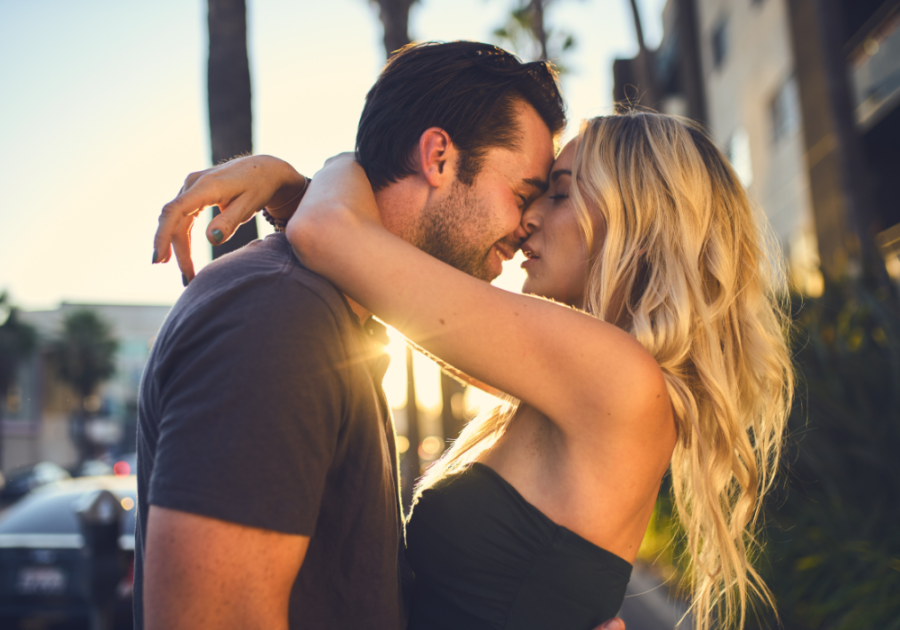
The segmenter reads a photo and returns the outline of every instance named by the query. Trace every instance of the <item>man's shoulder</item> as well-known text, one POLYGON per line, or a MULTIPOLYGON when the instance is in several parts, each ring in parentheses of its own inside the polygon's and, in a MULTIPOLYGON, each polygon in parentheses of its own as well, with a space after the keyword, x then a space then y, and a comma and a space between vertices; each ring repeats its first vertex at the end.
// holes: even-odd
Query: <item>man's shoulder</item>
MULTIPOLYGON (((288 280, 283 289, 292 289, 300 295, 315 296, 331 304, 345 308, 345 303, 338 289, 326 279, 303 266, 297 258, 283 233, 275 233, 262 240, 255 241, 242 248, 211 263, 195 279, 200 296, 208 291, 239 290, 243 292, 266 292, 265 281, 288 280)), ((271 299, 277 300, 280 296, 272 293, 271 299)))
POLYGON ((169 345, 185 338, 196 340, 212 335, 240 338, 254 343, 271 336, 279 336, 287 342, 298 337, 339 335, 344 330, 358 326, 345 299, 337 288, 321 276, 303 267, 282 234, 275 234, 262 241, 256 241, 211 263, 198 274, 173 308, 158 338, 169 345))
POLYGON ((294 254, 292 248, 283 234, 272 234, 264 240, 254 242, 211 263, 198 274, 173 310, 188 312, 212 304, 220 305, 239 301, 241 311, 254 311, 274 315, 273 310, 306 307, 316 310, 323 306, 339 322, 343 323, 351 316, 347 303, 338 289, 326 279, 303 266, 294 254))

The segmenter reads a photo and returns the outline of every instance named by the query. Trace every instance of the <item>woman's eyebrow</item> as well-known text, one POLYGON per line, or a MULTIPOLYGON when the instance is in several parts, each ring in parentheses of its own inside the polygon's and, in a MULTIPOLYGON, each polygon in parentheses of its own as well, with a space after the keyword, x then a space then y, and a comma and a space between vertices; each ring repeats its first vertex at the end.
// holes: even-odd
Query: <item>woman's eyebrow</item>
POLYGON ((552 172, 551 175, 551 181, 555 181, 561 176, 565 174, 571 176, 571 170, 565 169, 560 169, 552 172))

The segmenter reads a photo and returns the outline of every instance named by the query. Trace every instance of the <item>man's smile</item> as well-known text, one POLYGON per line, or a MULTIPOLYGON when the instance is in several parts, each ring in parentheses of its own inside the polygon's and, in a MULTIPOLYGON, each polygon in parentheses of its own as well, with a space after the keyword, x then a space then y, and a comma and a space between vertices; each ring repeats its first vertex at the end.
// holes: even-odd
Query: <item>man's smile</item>
POLYGON ((500 258, 502 262, 505 262, 512 259, 515 253, 515 249, 511 247, 498 243, 493 246, 496 252, 500 258))

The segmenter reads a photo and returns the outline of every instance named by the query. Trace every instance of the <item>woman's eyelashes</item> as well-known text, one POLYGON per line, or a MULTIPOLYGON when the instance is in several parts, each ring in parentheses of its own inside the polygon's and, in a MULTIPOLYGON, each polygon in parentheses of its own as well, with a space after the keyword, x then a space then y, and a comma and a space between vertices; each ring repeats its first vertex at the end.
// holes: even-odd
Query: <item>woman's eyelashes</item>
POLYGON ((569 197, 568 192, 569 187, 568 182, 554 182, 550 190, 551 194, 547 197, 555 203, 558 203, 565 200, 569 197))

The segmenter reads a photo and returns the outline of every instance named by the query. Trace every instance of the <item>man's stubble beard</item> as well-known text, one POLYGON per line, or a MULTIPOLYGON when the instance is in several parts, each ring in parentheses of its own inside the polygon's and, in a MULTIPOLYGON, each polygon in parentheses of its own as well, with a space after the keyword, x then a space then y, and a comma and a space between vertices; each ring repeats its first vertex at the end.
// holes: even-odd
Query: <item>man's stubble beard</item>
MULTIPOLYGON (((424 209, 416 224, 412 244, 425 252, 465 273, 489 282, 494 278, 489 258, 497 255, 493 250, 493 242, 478 240, 482 235, 493 233, 491 212, 472 194, 472 187, 464 185, 457 180, 450 195, 445 199, 424 209)), ((513 238, 503 239, 511 249, 518 249, 518 241, 513 238)))

